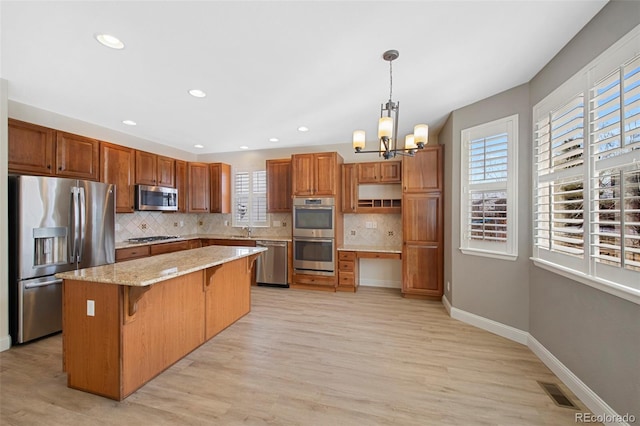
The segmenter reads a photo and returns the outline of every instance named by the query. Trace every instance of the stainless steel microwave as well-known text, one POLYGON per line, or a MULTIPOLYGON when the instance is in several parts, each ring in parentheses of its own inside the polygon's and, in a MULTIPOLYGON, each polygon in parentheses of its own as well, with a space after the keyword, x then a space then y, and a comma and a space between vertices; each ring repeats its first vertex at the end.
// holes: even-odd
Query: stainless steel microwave
POLYGON ((177 189, 168 187, 141 185, 135 185, 135 209, 145 211, 177 211, 178 209, 177 189))

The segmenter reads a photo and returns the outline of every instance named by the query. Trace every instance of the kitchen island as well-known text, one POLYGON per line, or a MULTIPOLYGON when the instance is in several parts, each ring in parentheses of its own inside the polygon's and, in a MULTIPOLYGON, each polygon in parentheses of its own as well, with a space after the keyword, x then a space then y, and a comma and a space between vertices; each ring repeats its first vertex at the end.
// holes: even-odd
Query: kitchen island
POLYGON ((67 374, 67 386, 121 401, 167 368, 249 312, 252 270, 256 258, 265 248, 210 246, 124 262, 57 274, 63 280, 63 367, 67 374))

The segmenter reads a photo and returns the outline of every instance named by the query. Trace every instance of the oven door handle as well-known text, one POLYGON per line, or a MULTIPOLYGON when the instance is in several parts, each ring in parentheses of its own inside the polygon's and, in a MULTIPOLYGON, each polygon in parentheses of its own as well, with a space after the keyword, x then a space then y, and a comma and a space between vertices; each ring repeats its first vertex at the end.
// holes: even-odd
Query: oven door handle
POLYGON ((295 237, 294 240, 294 242, 298 241, 309 242, 318 242, 325 243, 323 242, 331 243, 335 240, 331 239, 327 239, 309 238, 301 238, 295 237))

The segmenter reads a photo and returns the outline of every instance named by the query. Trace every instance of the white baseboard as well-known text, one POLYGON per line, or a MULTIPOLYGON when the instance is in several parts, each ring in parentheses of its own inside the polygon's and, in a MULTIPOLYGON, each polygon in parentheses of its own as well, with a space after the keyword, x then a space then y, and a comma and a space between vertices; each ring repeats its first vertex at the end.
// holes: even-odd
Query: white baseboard
POLYGON ((0 352, 10 349, 11 345, 11 336, 9 335, 5 335, 7 336, 0 337, 0 352))
POLYGON ((519 343, 526 345, 530 334, 514 327, 509 326, 490 319, 485 318, 478 315, 467 312, 454 307, 450 306, 449 311, 451 317, 506 338, 519 343))
POLYGON ((442 300, 442 302, 448 314, 451 316, 451 311, 452 307, 446 296, 447 295, 443 295, 442 300))
POLYGON ((594 415, 602 417, 604 425, 617 425, 630 426, 626 422, 619 420, 623 417, 619 415, 609 405, 592 390, 588 386, 538 341, 527 332, 515 328, 459 309, 451 306, 450 302, 443 296, 442 300, 445 307, 451 317, 519 343, 526 345, 586 406, 594 415))
POLYGON ((591 412, 597 416, 602 416, 606 425, 629 425, 625 422, 609 422, 605 419, 613 420, 620 417, 614 410, 559 360, 537 340, 529 334, 527 345, 536 356, 587 406, 591 412))

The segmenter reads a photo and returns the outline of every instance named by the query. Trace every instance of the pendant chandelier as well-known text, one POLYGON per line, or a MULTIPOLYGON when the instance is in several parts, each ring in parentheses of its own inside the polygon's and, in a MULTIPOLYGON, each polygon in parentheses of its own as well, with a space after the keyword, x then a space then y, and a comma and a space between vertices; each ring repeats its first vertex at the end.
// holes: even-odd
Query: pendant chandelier
POLYGON ((417 149, 423 149, 428 142, 428 126, 425 124, 419 124, 414 127, 414 133, 405 136, 404 145, 398 145, 397 133, 398 127, 399 103, 392 100, 392 62, 400 56, 398 50, 388 50, 382 55, 383 59, 389 62, 390 86, 390 90, 389 101, 385 104, 381 104, 381 110, 378 128, 379 150, 364 150, 365 146, 365 130, 357 130, 353 132, 353 147, 356 153, 377 153, 386 159, 390 159, 398 155, 413 156, 417 149))

